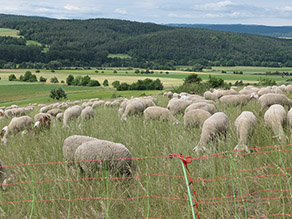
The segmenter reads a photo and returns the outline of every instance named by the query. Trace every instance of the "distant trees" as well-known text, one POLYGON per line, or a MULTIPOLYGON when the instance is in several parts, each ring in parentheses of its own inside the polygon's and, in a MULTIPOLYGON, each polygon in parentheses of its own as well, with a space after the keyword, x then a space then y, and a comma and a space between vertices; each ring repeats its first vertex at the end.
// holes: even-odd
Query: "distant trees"
POLYGON ((103 82, 103 86, 109 86, 108 80, 106 78, 103 82))
POLYGON ((10 74, 8 78, 9 81, 16 81, 17 79, 15 75, 16 74, 10 74))
POLYGON ((39 81, 42 82, 46 82, 47 80, 47 78, 45 78, 42 76, 40 76, 39 81))
POLYGON ((65 91, 62 87, 58 87, 60 88, 55 88, 50 91, 50 93, 49 97, 53 99, 57 99, 58 100, 63 98, 66 99, 67 97, 67 95, 65 91))
POLYGON ((99 81, 95 80, 92 80, 88 75, 83 77, 81 76, 77 76, 75 79, 74 76, 70 74, 66 79, 66 81, 67 85, 84 86, 89 86, 91 87, 96 86, 100 86, 100 85, 99 81))
POLYGON ((51 78, 50 81, 52 83, 59 83, 59 81, 57 77, 55 76, 51 78))
POLYGON ((143 80, 138 80, 138 81, 131 84, 130 85, 126 83, 122 83, 118 86, 115 88, 120 91, 123 90, 161 90, 163 89, 163 85, 161 81, 158 79, 154 80, 147 78, 143 80))

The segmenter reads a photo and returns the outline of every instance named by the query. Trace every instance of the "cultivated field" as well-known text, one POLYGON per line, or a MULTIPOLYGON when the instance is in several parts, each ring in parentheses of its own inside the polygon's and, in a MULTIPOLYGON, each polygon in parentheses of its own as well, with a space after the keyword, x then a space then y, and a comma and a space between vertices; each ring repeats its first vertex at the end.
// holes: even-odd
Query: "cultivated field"
MULTIPOLYGON (((40 218, 44 217, 53 218, 125 218, 191 218, 191 212, 187 200, 187 192, 184 178, 178 177, 183 175, 180 160, 176 158, 171 159, 167 157, 170 153, 182 154, 186 156, 197 156, 192 150, 199 140, 201 129, 195 129, 184 132, 182 116, 175 116, 181 122, 177 127, 165 122, 154 121, 145 123, 143 117, 135 117, 129 118, 128 122, 122 122, 118 116, 117 108, 100 108, 95 109, 95 116, 94 120, 73 122, 69 129, 62 128, 62 123, 56 121, 50 130, 33 135, 27 135, 23 137, 19 135, 11 139, 8 145, 0 147, 1 160, 7 165, 12 165, 9 169, 14 177, 11 185, 4 191, 0 191, 0 218, 40 218), (131 179, 117 179, 106 171, 102 171, 93 175, 87 176, 92 179, 85 179, 76 167, 63 163, 62 146, 64 139, 72 134, 80 134, 122 143, 132 152, 133 157, 141 157, 134 160, 135 166, 131 179), (153 158, 152 156, 167 156, 162 158, 153 158), (41 162, 43 165, 34 165, 41 162)), ((250 218, 283 213, 288 214, 292 212, 291 185, 291 173, 286 176, 284 166, 289 173, 292 164, 291 157, 291 151, 284 151, 292 147, 285 147, 278 154, 276 149, 255 149, 253 154, 242 156, 228 156, 229 152, 216 156, 202 157, 188 165, 193 178, 199 203, 199 218, 250 218)), ((279 144, 269 129, 264 126, 263 116, 258 116, 259 104, 254 100, 242 107, 227 107, 217 104, 218 110, 226 113, 230 120, 230 129, 227 136, 226 142, 222 139, 218 142, 216 151, 214 145, 209 145, 213 154, 233 149, 237 142, 234 125, 235 118, 244 110, 252 111, 258 118, 258 123, 252 141, 252 148, 279 144)), ((169 99, 158 94, 158 105, 166 107, 169 99)), ((10 119, 0 119, 0 127, 7 125, 10 119)), ((40 110, 37 108, 29 114, 32 116, 40 110)), ((290 136, 287 125, 284 131, 290 136)))
POLYGON ((19 31, 14 29, 4 28, 0 28, 0 37, 10 36, 11 37, 17 37, 17 38, 19 37, 18 33, 19 31))

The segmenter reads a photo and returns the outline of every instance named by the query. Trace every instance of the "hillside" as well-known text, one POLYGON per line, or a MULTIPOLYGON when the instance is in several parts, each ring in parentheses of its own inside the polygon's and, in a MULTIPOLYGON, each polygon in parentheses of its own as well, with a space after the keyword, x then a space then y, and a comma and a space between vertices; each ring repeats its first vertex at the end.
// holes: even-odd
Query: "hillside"
POLYGON ((275 26, 253 25, 231 24, 200 24, 165 24, 168 26, 175 27, 196 28, 200 28, 227 32, 244 33, 250 34, 267 36, 279 38, 291 38, 292 36, 292 26, 275 26))
POLYGON ((0 28, 7 28, 19 30, 20 38, 0 37, 0 67, 11 68, 20 63, 20 67, 41 68, 56 68, 68 66, 127 66, 160 69, 171 69, 175 65, 221 65, 225 66, 240 65, 269 66, 292 66, 292 41, 267 37, 244 34, 224 32, 202 29, 171 27, 149 23, 143 23, 121 20, 110 19, 64 20, 36 17, 31 17, 8 15, 0 15, 0 28), (109 54, 124 54, 126 58, 122 59, 109 54), (41 44, 28 44, 29 39, 41 44))

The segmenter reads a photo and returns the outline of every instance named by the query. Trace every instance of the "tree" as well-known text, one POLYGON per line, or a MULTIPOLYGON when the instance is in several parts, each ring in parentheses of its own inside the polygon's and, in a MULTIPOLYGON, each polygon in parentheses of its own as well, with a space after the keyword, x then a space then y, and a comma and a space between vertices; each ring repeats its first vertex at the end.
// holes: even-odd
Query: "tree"
POLYGON ((74 81, 74 76, 70 74, 66 79, 67 86, 68 85, 72 85, 73 79, 74 81))
POLYGON ((54 78, 53 76, 50 80, 51 83, 59 83, 59 82, 56 76, 54 78))
POLYGON ((106 78, 103 82, 103 86, 109 86, 108 80, 106 78))
POLYGON ((197 74, 191 74, 187 76, 184 81, 184 84, 191 83, 195 83, 199 84, 202 80, 197 74))
POLYGON ((14 74, 10 74, 12 75, 9 75, 8 79, 10 80, 8 81, 16 81, 17 79, 15 75, 14 74))
POLYGON ((95 86, 100 86, 100 85, 99 81, 95 80, 90 80, 88 84, 88 86, 92 87, 95 86))
POLYGON ((63 98, 66 99, 67 97, 67 95, 65 91, 62 87, 58 87, 60 88, 55 88, 50 91, 50 95, 49 97, 53 99, 57 99, 58 100, 63 98))
POLYGON ((39 81, 42 82, 46 82, 47 80, 47 78, 45 78, 42 76, 40 76, 39 81))
POLYGON ((114 81, 113 80, 112 85, 115 89, 116 88, 120 86, 120 81, 116 81, 118 80, 114 81))
POLYGON ((127 90, 129 89, 129 84, 125 83, 121 83, 117 88, 118 91, 127 90))
POLYGON ((88 75, 84 77, 81 79, 81 81, 79 85, 82 86, 87 86, 89 83, 91 79, 88 75))
POLYGON ((23 81, 29 81, 29 80, 32 75, 33 74, 29 71, 26 71, 23 78, 23 81))

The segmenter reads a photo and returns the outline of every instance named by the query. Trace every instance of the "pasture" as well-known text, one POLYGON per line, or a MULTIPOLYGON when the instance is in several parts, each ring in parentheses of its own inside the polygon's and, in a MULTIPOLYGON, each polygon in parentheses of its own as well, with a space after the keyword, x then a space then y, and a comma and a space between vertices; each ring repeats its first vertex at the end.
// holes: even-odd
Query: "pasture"
POLYGON ((18 36, 19 31, 18 30, 6 28, 0 28, 0 37, 10 36, 11 37, 17 37, 18 39, 19 35, 18 36))
MULTIPOLYGON (((69 129, 64 129, 61 122, 55 121, 51 129, 37 134, 29 134, 23 137, 17 135, 11 139, 7 146, 0 146, 1 160, 7 165, 12 165, 8 168, 13 175, 13 180, 5 191, 0 190, 0 217, 19 218, 31 217, 40 218, 50 215, 56 218, 167 218, 191 218, 190 208, 187 201, 187 192, 180 161, 176 158, 171 159, 167 157, 171 153, 197 157, 192 150, 199 140, 201 130, 197 128, 185 132, 183 128, 183 120, 181 115, 175 116, 181 123, 175 126, 165 122, 153 121, 145 122, 142 116, 132 117, 126 122, 122 122, 118 116, 118 108, 100 108, 95 109, 95 118, 87 121, 76 121, 71 124, 69 129), (64 162, 62 151, 62 145, 65 138, 74 134, 85 135, 121 143, 125 145, 132 153, 133 157, 142 159, 135 159, 132 178, 118 179, 105 170, 85 177, 81 175, 78 168, 64 162), (164 156, 158 159, 153 157, 164 156)), ((251 148, 266 146, 271 146, 279 144, 273 136, 272 131, 264 126, 263 116, 258 116, 259 108, 257 101, 253 100, 243 107, 226 107, 217 103, 218 111, 224 111, 230 119, 230 127, 226 140, 220 139, 217 145, 210 144, 211 153, 221 153, 221 156, 211 156, 195 160, 188 166, 194 181, 199 203, 199 218, 251 218, 277 214, 290 214, 292 210, 291 186, 291 174, 286 175, 283 166, 288 172, 292 165, 290 147, 283 148, 282 152, 267 153, 275 149, 255 149, 252 154, 241 156, 224 156, 223 152, 232 150, 237 143, 237 139, 234 126, 234 120, 244 110, 252 111, 258 118, 258 122, 252 141, 251 148)), ((158 99, 158 105, 165 107, 169 100, 161 95, 155 95, 158 99)), ((10 120, 5 118, 0 120, 0 127, 7 125, 10 120)), ((28 115, 32 116, 38 112, 39 107, 28 115)), ((285 132, 290 136, 289 128, 285 125, 285 132)))

